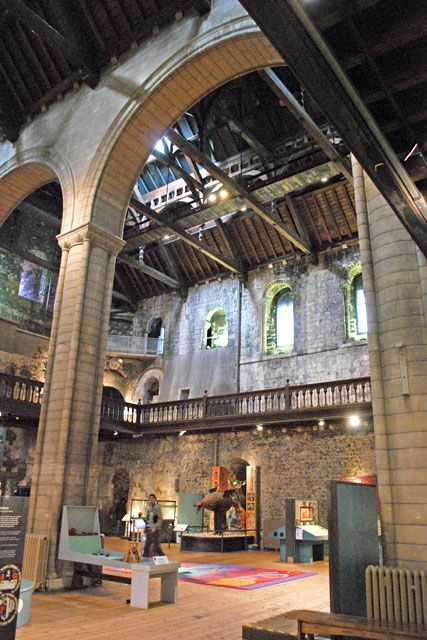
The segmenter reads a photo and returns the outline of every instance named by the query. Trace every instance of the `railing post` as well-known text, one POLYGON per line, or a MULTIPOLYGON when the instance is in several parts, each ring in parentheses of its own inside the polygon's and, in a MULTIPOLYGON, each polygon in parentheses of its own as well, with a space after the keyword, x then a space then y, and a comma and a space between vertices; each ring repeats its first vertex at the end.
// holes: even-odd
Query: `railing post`
POLYGON ((290 410, 290 390, 289 379, 286 380, 285 390, 284 395, 285 393, 285 410, 290 410))
POLYGON ((207 415, 207 390, 204 391, 203 400, 202 416, 204 419, 207 415))
POLYGON ((137 414, 137 423, 141 423, 141 419, 142 407, 141 399, 138 399, 137 414))

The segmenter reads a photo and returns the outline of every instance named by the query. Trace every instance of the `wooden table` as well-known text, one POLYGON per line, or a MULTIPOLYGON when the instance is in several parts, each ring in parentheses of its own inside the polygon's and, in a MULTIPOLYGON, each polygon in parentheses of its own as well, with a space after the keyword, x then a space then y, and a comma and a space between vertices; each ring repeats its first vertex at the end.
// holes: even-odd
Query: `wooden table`
POLYGON ((132 564, 131 592, 130 607, 137 607, 147 609, 149 605, 149 582, 151 578, 161 578, 161 593, 160 598, 161 602, 170 603, 175 603, 177 599, 178 577, 178 569, 181 563, 175 562, 159 565, 138 563, 132 564))

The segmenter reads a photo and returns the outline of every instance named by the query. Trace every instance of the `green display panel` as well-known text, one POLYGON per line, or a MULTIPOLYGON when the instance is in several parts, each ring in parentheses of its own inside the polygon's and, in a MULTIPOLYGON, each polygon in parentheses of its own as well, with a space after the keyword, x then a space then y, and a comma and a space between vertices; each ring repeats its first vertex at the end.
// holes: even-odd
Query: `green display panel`
POLYGON ((201 500, 205 495, 202 493, 182 493, 184 492, 178 494, 178 515, 177 524, 188 524, 190 528, 195 527, 201 527, 203 520, 203 508, 197 514, 197 502, 201 500))
POLYGON ((379 546, 376 486, 334 481, 331 485, 331 508, 329 516, 330 578, 331 612, 362 616, 366 616, 365 571, 367 565, 379 565, 379 546))

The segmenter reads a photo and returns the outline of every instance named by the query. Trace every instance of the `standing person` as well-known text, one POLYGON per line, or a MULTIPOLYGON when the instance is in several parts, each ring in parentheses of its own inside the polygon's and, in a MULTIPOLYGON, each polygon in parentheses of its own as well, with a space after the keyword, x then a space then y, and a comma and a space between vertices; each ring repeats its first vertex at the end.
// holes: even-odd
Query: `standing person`
POLYGON ((160 546, 160 535, 162 524, 162 516, 161 509, 157 502, 156 494, 150 494, 148 500, 148 507, 146 521, 147 525, 146 532, 146 540, 145 542, 143 556, 146 557, 160 556, 165 555, 160 546))

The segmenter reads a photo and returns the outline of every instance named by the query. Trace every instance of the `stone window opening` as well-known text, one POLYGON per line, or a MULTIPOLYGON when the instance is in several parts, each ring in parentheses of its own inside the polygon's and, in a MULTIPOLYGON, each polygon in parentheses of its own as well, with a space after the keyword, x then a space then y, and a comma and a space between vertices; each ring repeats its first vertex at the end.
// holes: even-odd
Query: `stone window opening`
POLYGON ((363 286, 363 277, 360 263, 356 263, 350 267, 345 291, 346 303, 346 313, 347 335, 348 339, 354 341, 367 339, 367 319, 366 304, 363 286))
POLYGON ((163 325, 162 318, 156 317, 158 318, 152 318, 149 322, 147 332, 147 349, 150 353, 154 352, 159 355, 163 354, 164 347, 164 343, 165 329, 163 325))
POLYGON ((294 306, 293 293, 290 285, 284 282, 276 282, 271 285, 266 292, 265 296, 264 313, 264 336, 265 352, 269 354, 292 353, 294 346, 294 306))
POLYGON ((228 321, 227 321, 224 309, 217 309, 210 313, 205 323, 205 339, 204 341, 206 350, 220 347, 224 347, 228 345, 228 321))
POLYGON ((51 294, 52 278, 50 273, 47 269, 26 260, 23 261, 21 274, 18 291, 19 296, 40 304, 48 306, 50 301, 51 294))

